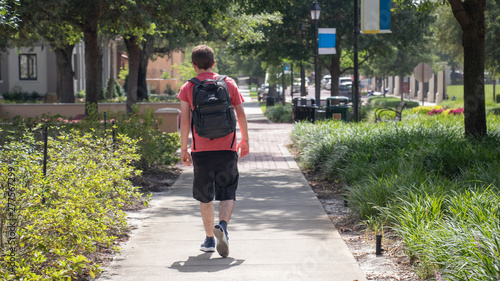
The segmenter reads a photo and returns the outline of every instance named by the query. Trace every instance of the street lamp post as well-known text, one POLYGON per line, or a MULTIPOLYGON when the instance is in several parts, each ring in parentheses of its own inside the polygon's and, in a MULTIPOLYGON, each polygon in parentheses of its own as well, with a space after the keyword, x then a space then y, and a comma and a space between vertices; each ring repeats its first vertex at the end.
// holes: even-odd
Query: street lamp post
POLYGON ((315 76, 315 93, 316 103, 319 107, 320 103, 320 83, 318 67, 318 23, 320 16, 321 9, 317 1, 315 0, 310 8, 311 18, 314 22, 315 23, 314 54, 315 76))
POLYGON ((352 97, 353 95, 353 107, 354 121, 357 122, 359 121, 359 106, 360 102, 359 97, 359 85, 358 62, 358 39, 360 32, 359 28, 358 11, 359 11, 358 6, 358 0, 354 0, 354 44, 353 48, 354 52, 354 57, 353 61, 354 67, 354 78, 352 90, 353 90, 352 97))

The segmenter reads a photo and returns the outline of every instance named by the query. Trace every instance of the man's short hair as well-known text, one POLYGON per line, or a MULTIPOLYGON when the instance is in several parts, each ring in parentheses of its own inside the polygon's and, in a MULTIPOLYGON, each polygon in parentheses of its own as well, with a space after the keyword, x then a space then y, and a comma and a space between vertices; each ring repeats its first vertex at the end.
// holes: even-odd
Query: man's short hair
POLYGON ((212 48, 208 46, 204 45, 198 45, 193 49, 192 54, 192 63, 194 63, 198 68, 206 70, 210 68, 212 68, 214 61, 214 52, 212 48))

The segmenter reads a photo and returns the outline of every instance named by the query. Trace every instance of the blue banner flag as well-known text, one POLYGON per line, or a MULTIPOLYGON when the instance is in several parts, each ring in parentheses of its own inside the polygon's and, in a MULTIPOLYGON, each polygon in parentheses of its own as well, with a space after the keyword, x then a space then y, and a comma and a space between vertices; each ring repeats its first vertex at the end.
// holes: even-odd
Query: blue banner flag
POLYGON ((336 29, 334 28, 318 28, 318 54, 322 55, 323 54, 336 54, 336 29))
POLYGON ((391 0, 361 0, 361 33, 391 33, 390 29, 391 19, 391 0))

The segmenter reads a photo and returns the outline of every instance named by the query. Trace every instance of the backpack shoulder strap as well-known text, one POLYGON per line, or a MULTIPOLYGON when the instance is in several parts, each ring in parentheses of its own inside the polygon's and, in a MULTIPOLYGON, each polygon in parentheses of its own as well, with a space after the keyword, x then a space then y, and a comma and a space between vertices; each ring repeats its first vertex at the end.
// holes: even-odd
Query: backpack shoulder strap
POLYGON ((203 83, 197 78, 195 77, 189 80, 189 82, 191 82, 196 85, 200 85, 203 83))
MULTIPOLYGON (((192 92, 193 98, 193 110, 196 106, 196 96, 199 89, 197 88, 203 83, 197 78, 195 77, 191 79, 190 78, 189 82, 193 83, 193 94, 192 92)), ((191 123, 192 141, 193 149, 196 149, 195 141, 194 124, 194 119, 193 121, 194 116, 195 115, 191 114, 191 123)))
POLYGON ((216 78, 215 83, 221 83, 221 86, 225 89, 229 103, 231 103, 231 99, 227 85, 226 81, 225 80, 227 76, 225 75, 220 75, 216 78))
MULTIPOLYGON (((225 90, 227 98, 231 107, 232 107, 231 100, 231 99, 227 85, 226 81, 225 80, 227 76, 225 75, 219 75, 215 81, 216 83, 221 82, 222 86, 225 90)), ((232 138, 231 148, 232 148, 236 139, 236 128, 234 128, 233 139, 232 138)))
POLYGON ((219 75, 216 79, 215 81, 218 82, 224 81, 225 83, 225 78, 228 76, 225 75, 219 75))

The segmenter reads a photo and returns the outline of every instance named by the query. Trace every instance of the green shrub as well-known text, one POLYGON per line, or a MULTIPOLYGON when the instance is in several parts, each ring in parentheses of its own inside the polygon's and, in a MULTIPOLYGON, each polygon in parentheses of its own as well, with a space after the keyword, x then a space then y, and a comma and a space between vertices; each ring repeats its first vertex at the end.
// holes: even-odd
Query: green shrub
POLYGON ((167 71, 163 71, 161 75, 162 80, 163 79, 167 79, 171 78, 171 74, 168 72, 167 71))
POLYGON ((37 92, 34 91, 30 93, 30 92, 23 91, 19 88, 15 88, 10 92, 6 92, 2 94, 3 98, 6 103, 34 103, 41 100, 42 99, 41 95, 37 92))
MULTIPOLYGON (((367 99, 367 102, 376 108, 394 108, 398 105, 401 100, 400 98, 392 97, 385 97, 387 98, 381 97, 371 97, 367 99)), ((415 101, 413 101, 405 100, 406 103, 405 108, 408 109, 419 106, 419 102, 415 101)))
POLYGON ((281 104, 277 104, 277 105, 270 107, 268 107, 265 113, 265 116, 272 121, 278 123, 291 123, 292 121, 292 105, 288 104, 284 106, 281 104))
POLYGON ((163 95, 153 94, 149 94, 148 99, 149 102, 179 102, 179 99, 174 95, 163 95))
POLYGON ((62 131, 57 138, 49 137, 47 175, 43 176, 42 165, 42 143, 36 141, 33 133, 27 133, 22 140, 9 142, 0 152, 0 184, 4 187, 9 188, 15 195, 0 197, 0 222, 1 238, 7 237, 7 218, 17 217, 16 232, 13 251, 7 247, 5 240, 0 239, 1 256, 0 261, 0 276, 5 280, 23 279, 28 280, 71 280, 87 274, 94 276, 99 272, 99 265, 92 259, 93 253, 105 250, 115 250, 114 240, 124 232, 126 225, 123 207, 141 201, 140 195, 128 179, 138 173, 130 164, 139 159, 136 146, 138 142, 124 136, 119 136, 114 144, 111 138, 99 138, 90 133, 81 135, 77 130, 66 133, 62 131), (15 212, 10 212, 8 206, 15 205, 15 212), (10 274, 12 269, 16 275, 10 274))
POLYGON ((500 107, 495 107, 497 108, 493 108, 489 109, 489 110, 488 112, 495 115, 500 115, 500 107))
POLYGON ((77 91, 76 97, 79 99, 84 99, 86 96, 86 92, 84 88, 83 90, 82 90, 78 92, 77 91))
POLYGON ((129 114, 122 112, 107 112, 107 132, 104 131, 103 117, 103 113, 78 116, 74 119, 68 119, 59 115, 44 115, 40 118, 14 118, 11 122, 10 126, 0 135, 0 141, 18 140, 23 137, 19 133, 25 130, 31 130, 40 124, 44 126, 58 126, 58 131, 67 131, 72 129, 76 129, 83 132, 91 132, 97 136, 112 135, 112 122, 115 122, 114 128, 116 136, 121 134, 138 141, 138 153, 141 157, 133 163, 138 169, 145 170, 157 165, 172 165, 178 162, 179 158, 176 156, 176 152, 180 146, 180 137, 178 133, 174 133, 166 134, 158 130, 159 119, 158 121, 151 108, 139 114, 137 107, 133 107, 133 112, 129 114))
POLYGON ((411 111, 413 113, 423 114, 427 114, 433 110, 437 110, 444 109, 442 108, 444 107, 436 105, 438 106, 420 106, 412 108, 411 111))
POLYGON ((171 96, 176 94, 175 90, 172 88, 170 84, 167 84, 166 86, 166 90, 165 88, 164 93, 171 96))
MULTIPOLYGON (((107 135, 111 134, 111 122, 115 121, 115 128, 116 134, 122 134, 138 141, 138 152, 140 156, 140 160, 133 162, 140 170, 146 170, 155 165, 172 165, 178 162, 179 158, 176 156, 176 152, 180 146, 180 137, 178 133, 172 133, 168 134, 158 131, 158 121, 152 109, 146 109, 143 113, 139 113, 137 107, 133 107, 133 112, 129 114, 121 112, 108 114, 108 130, 107 135)), ((102 115, 89 115, 81 122, 71 124, 82 130, 90 130, 93 128, 99 128, 98 134, 104 135, 102 120, 102 115)))

